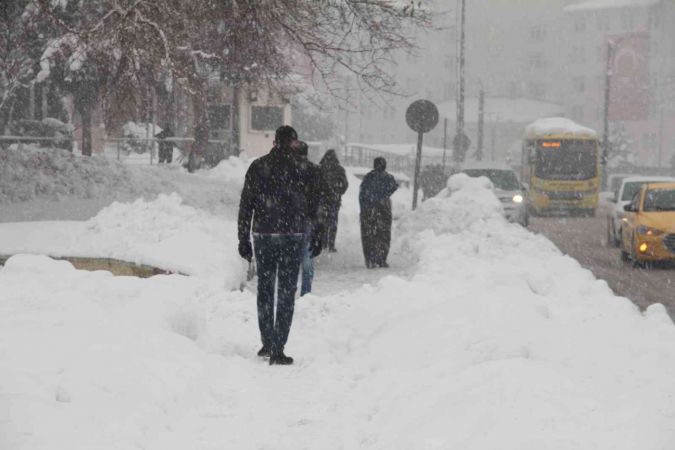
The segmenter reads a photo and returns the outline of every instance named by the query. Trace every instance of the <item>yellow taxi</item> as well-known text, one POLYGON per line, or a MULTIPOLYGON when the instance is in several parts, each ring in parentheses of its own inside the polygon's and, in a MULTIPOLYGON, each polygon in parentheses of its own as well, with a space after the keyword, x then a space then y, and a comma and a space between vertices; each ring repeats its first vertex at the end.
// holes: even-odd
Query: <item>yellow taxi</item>
POLYGON ((621 235, 621 258, 625 261, 630 260, 636 265, 657 261, 675 261, 675 183, 666 182, 644 184, 640 190, 633 198, 630 203, 624 206, 625 215, 622 220, 621 235))

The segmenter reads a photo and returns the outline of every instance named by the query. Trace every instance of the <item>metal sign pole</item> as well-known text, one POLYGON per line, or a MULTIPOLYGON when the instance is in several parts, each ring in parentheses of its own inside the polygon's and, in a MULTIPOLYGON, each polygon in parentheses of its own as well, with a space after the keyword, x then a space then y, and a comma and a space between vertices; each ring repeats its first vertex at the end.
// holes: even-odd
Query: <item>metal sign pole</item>
POLYGON ((422 154, 423 134, 422 132, 418 132, 417 149, 415 165, 414 174, 413 188, 413 192, 412 209, 415 210, 417 205, 417 201, 419 186, 419 176, 421 161, 422 154))

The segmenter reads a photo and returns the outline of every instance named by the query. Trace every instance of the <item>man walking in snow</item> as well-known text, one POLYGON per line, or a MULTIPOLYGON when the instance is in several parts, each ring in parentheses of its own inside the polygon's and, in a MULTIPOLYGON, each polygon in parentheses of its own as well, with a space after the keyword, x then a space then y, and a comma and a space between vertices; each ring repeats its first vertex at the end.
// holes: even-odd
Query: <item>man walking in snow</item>
POLYGON ((307 184, 308 189, 314 186, 319 186, 318 192, 307 192, 308 197, 313 195, 318 203, 318 209, 316 221, 309 219, 306 225, 304 239, 301 254, 301 268, 302 276, 300 297, 311 292, 312 284, 314 273, 314 266, 312 252, 312 236, 321 236, 323 239, 324 224, 322 218, 326 215, 321 212, 325 208, 324 200, 327 189, 319 168, 320 167, 308 160, 308 145, 302 141, 298 141, 295 150, 301 166, 309 172, 312 182, 307 184))
POLYGON ((174 146, 174 142, 166 139, 173 137, 172 131, 167 123, 161 132, 155 135, 158 140, 158 161, 160 164, 165 162, 169 164, 172 162, 173 150, 174 146))
POLYGON ((391 238, 392 212, 390 196, 397 190, 398 186, 393 176, 386 172, 386 161, 383 157, 374 158, 374 169, 367 174, 361 183, 359 197, 362 246, 367 268, 384 267, 389 267, 387 261, 391 238))
POLYGON ((347 190, 348 186, 345 170, 340 164, 334 149, 328 149, 320 162, 320 168, 322 177, 326 184, 328 190, 325 197, 325 209, 327 229, 324 239, 324 247, 327 247, 329 252, 336 252, 335 243, 337 231, 339 211, 341 206, 341 198, 347 190))
MULTIPOLYGON (((318 200, 315 195, 307 194, 318 192, 318 186, 307 168, 300 163, 292 148, 297 140, 297 132, 291 126, 281 126, 276 130, 274 146, 268 154, 254 161, 247 171, 241 196, 238 221, 239 253, 244 259, 251 261, 254 247, 258 276, 257 308, 262 347, 257 354, 262 357, 269 356, 269 364, 292 364, 294 360, 283 353, 288 338, 294 310, 295 293, 300 265, 300 257, 306 225, 311 220, 316 219, 318 200), (275 281, 277 286, 276 315, 274 304, 275 281), (254 246, 251 245, 251 231, 254 246)), ((314 233, 311 240, 311 256, 317 256, 321 250, 321 235, 314 233)))

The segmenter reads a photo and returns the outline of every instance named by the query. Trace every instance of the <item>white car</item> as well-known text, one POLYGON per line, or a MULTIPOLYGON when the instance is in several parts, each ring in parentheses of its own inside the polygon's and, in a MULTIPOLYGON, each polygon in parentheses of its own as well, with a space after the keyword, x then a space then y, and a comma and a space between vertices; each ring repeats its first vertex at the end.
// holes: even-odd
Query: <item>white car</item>
POLYGON ((512 168, 505 164, 491 163, 470 163, 463 167, 462 172, 472 177, 478 177, 483 176, 489 179, 493 184, 496 196, 502 203, 507 220, 518 223, 525 227, 529 225, 529 215, 527 209, 526 194, 526 190, 520 182, 516 173, 512 168))
POLYGON ((607 217, 607 239, 608 245, 619 247, 621 238, 621 225, 624 214, 624 206, 630 203, 633 197, 640 189, 643 184, 655 182, 675 182, 675 178, 671 177, 655 176, 631 176, 623 178, 616 188, 614 192, 609 198, 609 207, 607 217))

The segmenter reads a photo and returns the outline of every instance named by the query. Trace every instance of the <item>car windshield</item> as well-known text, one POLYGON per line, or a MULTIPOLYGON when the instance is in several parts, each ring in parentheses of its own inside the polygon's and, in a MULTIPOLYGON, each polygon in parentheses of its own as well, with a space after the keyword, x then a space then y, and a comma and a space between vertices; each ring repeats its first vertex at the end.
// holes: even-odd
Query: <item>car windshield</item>
POLYGON ((483 176, 488 178, 494 184, 495 188, 507 191, 511 191, 520 190, 520 185, 516 175, 512 170, 489 169, 467 169, 463 172, 472 177, 478 177, 483 176))
POLYGON ((644 212, 669 211, 675 211, 675 189, 653 189, 655 190, 650 190, 646 193, 643 208, 644 212))
POLYGON ((644 182, 629 182, 624 184, 623 192, 621 197, 621 201, 630 201, 633 197, 640 189, 644 182))

